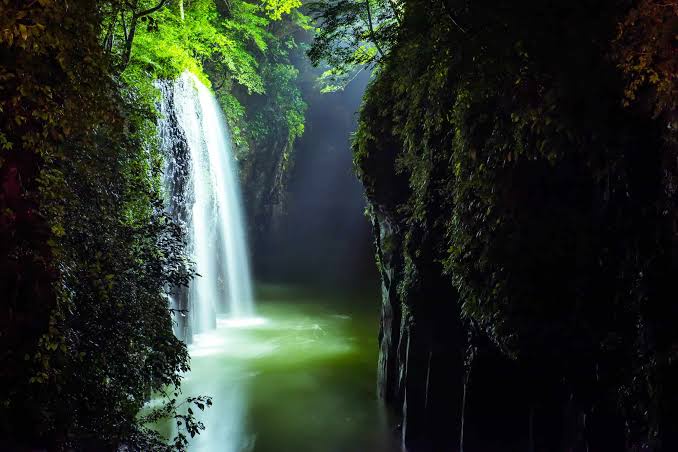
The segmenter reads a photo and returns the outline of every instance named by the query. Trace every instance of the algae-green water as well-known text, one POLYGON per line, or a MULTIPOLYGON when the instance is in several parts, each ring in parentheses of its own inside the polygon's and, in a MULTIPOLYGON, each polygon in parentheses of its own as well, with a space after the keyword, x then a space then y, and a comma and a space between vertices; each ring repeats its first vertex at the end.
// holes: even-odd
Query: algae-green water
MULTIPOLYGON (((258 291, 257 318, 242 322, 219 318, 217 330, 198 336, 189 348, 191 356, 191 370, 182 384, 182 395, 208 395, 213 397, 213 406, 198 415, 207 428, 191 441, 189 451, 385 451, 395 450, 384 413, 376 395, 376 378, 378 318, 378 302, 374 296, 331 296, 290 288, 268 286, 258 291)), ((159 428, 170 437, 171 423, 159 428)))

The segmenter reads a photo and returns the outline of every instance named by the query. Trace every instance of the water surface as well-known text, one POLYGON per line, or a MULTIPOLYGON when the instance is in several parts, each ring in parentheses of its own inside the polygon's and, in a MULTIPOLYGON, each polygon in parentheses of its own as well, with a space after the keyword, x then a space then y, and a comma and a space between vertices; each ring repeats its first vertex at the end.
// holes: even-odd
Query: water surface
POLYGON ((206 430, 191 442, 191 451, 384 451, 395 451, 385 417, 377 400, 375 386, 377 357, 378 303, 373 296, 361 301, 360 297, 321 296, 295 289, 268 286, 259 291, 256 319, 243 322, 219 317, 217 330, 197 336, 190 348, 192 369, 182 386, 184 395, 211 395, 214 405, 199 417, 206 424, 206 430))

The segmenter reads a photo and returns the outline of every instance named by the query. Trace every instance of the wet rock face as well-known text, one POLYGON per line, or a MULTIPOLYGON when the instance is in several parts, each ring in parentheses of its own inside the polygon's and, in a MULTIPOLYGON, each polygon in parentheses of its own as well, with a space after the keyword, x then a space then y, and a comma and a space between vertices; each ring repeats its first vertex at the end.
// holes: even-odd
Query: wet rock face
POLYGON ((431 256, 433 242, 425 234, 417 235, 403 223, 383 204, 372 203, 370 207, 377 261, 382 281, 382 289, 377 390, 379 396, 398 418, 397 429, 405 449, 411 452, 446 451, 471 451, 486 452, 558 450, 585 451, 624 450, 622 422, 614 413, 606 412, 602 404, 592 412, 586 409, 585 395, 574 392, 571 386, 555 379, 536 364, 532 366, 509 358, 502 353, 485 337, 472 329, 460 319, 458 297, 431 256))
POLYGON ((275 233, 286 212, 287 191, 291 165, 287 161, 292 151, 292 146, 286 130, 272 134, 272 138, 263 142, 253 143, 246 159, 240 163, 241 180, 243 192, 244 204, 248 221, 251 245, 255 257, 262 247, 267 235, 275 233))
POLYGON ((382 280, 382 297, 379 339, 380 347, 378 366, 378 394, 400 419, 400 432, 403 445, 410 451, 444 450, 457 451, 460 443, 464 367, 463 362, 463 339, 456 304, 448 302, 453 291, 431 270, 421 271, 406 251, 405 228, 382 207, 372 204, 372 214, 377 260, 382 280))
MULTIPOLYGON (((505 60, 504 36, 486 36, 498 52, 488 65, 474 59, 466 64, 439 51, 455 42, 453 53, 475 55, 477 47, 447 31, 456 28, 438 22, 442 15, 426 15, 421 1, 407 9, 417 13, 368 89, 361 112, 354 153, 356 166, 370 204, 383 291, 380 340, 379 395, 402 419, 402 441, 411 450, 502 451, 508 450, 585 451, 678 450, 677 305, 671 298, 677 262, 676 143, 670 124, 622 108, 613 84, 615 69, 592 39, 568 41, 567 71, 560 60, 551 60, 549 46, 533 40, 537 54, 526 92, 543 83, 544 96, 515 93, 494 63, 505 60), (539 111, 554 111, 556 128, 536 132, 539 122, 551 123, 541 112, 525 122, 515 121, 538 105, 539 111), (601 70, 588 71, 589 60, 601 70)), ((543 20, 526 21, 509 8, 504 22, 519 36, 527 29, 559 42, 562 36, 543 20)), ((591 24, 591 37, 613 29, 609 14, 597 15, 576 4, 577 15, 591 24)), ((473 7, 469 18, 484 24, 486 10, 473 7)), ((504 67, 523 81, 522 63, 504 67)), ((546 7, 553 24, 563 24, 559 12, 546 7)))
MULTIPOLYGON (((192 201, 187 198, 187 186, 190 182, 190 165, 187 139, 179 125, 175 107, 175 101, 171 81, 160 81, 159 87, 163 93, 163 101, 160 106, 163 115, 166 119, 168 126, 163 128, 160 133, 161 146, 168 151, 165 160, 164 172, 165 176, 166 207, 170 216, 181 226, 185 227, 190 215, 188 207, 192 201)), ((176 335, 187 344, 191 343, 192 333, 187 313, 190 309, 187 287, 173 287, 172 292, 172 306, 177 312, 174 318, 176 323, 175 330, 176 335)))
MULTIPOLYGON (((566 445, 575 451, 584 429, 581 421, 583 413, 577 406, 578 395, 573 395, 562 385, 549 386, 542 383, 550 377, 520 365, 505 356, 461 318, 458 294, 443 271, 440 261, 443 233, 433 224, 415 225, 401 212, 408 195, 407 184, 395 172, 394 146, 385 139, 375 141, 375 148, 358 160, 361 177, 366 188, 375 246, 376 259, 381 278, 382 289, 377 390, 379 396, 398 418, 397 428, 404 447, 410 452, 453 451, 503 452, 509 450, 559 450, 566 445)), ((439 212, 435 198, 430 207, 432 217, 439 212)))
POLYGON ((402 257, 400 253, 400 246, 401 238, 398 231, 385 215, 374 214, 372 221, 375 239, 375 244, 382 285, 381 315, 379 337, 380 349, 378 365, 378 395, 389 404, 398 405, 402 404, 403 396, 401 381, 405 363, 400 361, 399 350, 402 321, 402 309, 397 290, 398 282, 398 276, 402 270, 402 257))
POLYGON ((528 446, 538 444, 546 450, 556 450, 559 445, 547 440, 559 437, 560 432, 554 432, 552 427, 562 425, 561 413, 552 407, 563 407, 561 401, 551 401, 550 406, 534 406, 534 399, 539 397, 536 391, 530 392, 533 379, 486 342, 469 336, 460 316, 456 294, 424 251, 429 247, 425 236, 415 246, 405 238, 405 225, 400 223, 381 205, 372 204, 372 221, 378 265, 382 280, 382 290, 377 388, 379 396, 399 419, 398 428, 404 448, 411 452, 446 451, 473 451, 540 450, 528 446), (418 257, 407 249, 416 249, 418 257), (530 421, 537 416, 538 422, 530 421))
MULTIPOLYGON (((574 375, 584 381, 596 380, 596 384, 587 386, 572 378, 563 378, 544 362, 544 355, 527 355, 516 358, 505 354, 480 330, 461 317, 459 297, 442 270, 437 252, 442 246, 441 234, 432 227, 413 226, 412 222, 400 215, 398 190, 390 186, 394 178, 381 179, 378 173, 364 173, 375 242, 375 249, 382 285, 379 356, 377 389, 380 397, 399 419, 399 432, 404 447, 411 452, 443 451, 490 452, 519 451, 613 451, 640 450, 626 445, 624 421, 605 394, 609 385, 603 372, 591 376, 588 371, 596 366, 581 367, 574 375)), ((383 168, 388 165, 388 154, 378 150, 370 154, 370 166, 383 168)), ((647 444, 645 450, 664 450, 647 444)))

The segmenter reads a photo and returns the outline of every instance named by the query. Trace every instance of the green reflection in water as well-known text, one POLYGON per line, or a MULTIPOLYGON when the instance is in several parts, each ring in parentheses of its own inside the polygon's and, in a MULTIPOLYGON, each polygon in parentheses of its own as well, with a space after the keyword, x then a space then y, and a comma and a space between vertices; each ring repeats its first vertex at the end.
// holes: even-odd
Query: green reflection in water
MULTIPOLYGON (((378 323, 377 319, 378 303, 372 296, 368 300, 319 297, 301 291, 266 286, 260 293, 257 308, 259 319, 241 326, 220 318, 218 330, 198 338, 190 348, 192 369, 182 386, 183 395, 213 395, 214 405, 199 416, 206 426, 206 430, 191 442, 191 451, 376 451, 396 451, 391 441, 393 434, 388 432, 387 423, 375 393, 378 323)), ((165 434, 172 434, 170 423, 158 428, 165 434)))

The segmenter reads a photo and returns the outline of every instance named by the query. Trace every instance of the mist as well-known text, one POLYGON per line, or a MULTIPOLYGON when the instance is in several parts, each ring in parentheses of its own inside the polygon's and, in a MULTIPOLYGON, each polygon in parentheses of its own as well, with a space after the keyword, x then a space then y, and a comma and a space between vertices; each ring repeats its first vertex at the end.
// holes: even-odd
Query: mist
POLYGON ((365 202, 362 186, 353 172, 350 139, 356 127, 361 98, 370 77, 368 73, 362 73, 342 91, 322 94, 316 84, 317 70, 306 70, 302 72, 301 88, 308 105, 305 133, 294 146, 294 165, 290 181, 287 213, 266 239, 255 260, 257 279, 269 283, 300 284, 346 291, 369 288, 375 290, 378 286, 370 224, 364 214, 365 202))

